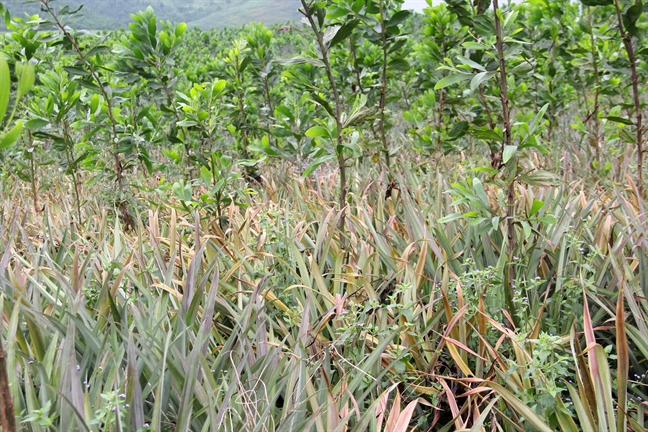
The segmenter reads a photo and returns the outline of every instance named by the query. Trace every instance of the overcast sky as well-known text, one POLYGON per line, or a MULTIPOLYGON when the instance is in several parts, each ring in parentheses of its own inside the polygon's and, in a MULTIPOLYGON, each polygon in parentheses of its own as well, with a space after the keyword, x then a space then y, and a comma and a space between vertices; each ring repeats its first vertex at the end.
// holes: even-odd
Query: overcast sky
POLYGON ((404 7, 404 9, 412 9, 416 11, 420 12, 424 9, 423 8, 427 6, 427 4, 425 0, 405 0, 404 7))

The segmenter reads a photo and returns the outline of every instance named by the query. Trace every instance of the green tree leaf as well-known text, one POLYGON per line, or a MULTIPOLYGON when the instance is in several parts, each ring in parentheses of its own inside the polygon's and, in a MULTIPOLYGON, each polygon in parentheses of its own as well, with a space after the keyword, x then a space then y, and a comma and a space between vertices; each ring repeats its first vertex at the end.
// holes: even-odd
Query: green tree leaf
POLYGON ((313 126, 305 132, 305 135, 309 137, 323 137, 330 138, 330 135, 327 129, 321 126, 313 126))
POLYGON ((504 147, 503 156, 503 163, 507 163, 513 156, 517 151, 518 147, 519 146, 512 145, 508 145, 504 147))
POLYGON ((353 31, 358 25, 360 21, 357 19, 349 21, 342 25, 337 31, 330 41, 329 48, 331 48, 343 41, 351 35, 353 31))
POLYGON ((0 150, 3 150, 11 146, 19 137, 21 133, 23 128, 23 124, 21 120, 18 120, 14 126, 4 137, 0 138, 0 150))
POLYGON ((483 72, 479 73, 472 78, 470 85, 471 90, 473 91, 478 88, 481 84, 497 74, 496 70, 489 72, 483 72))
POLYGON ((544 202, 536 199, 534 199, 531 209, 529 213, 529 217, 533 217, 536 213, 537 214, 540 209, 544 206, 544 202))
POLYGON ((622 117, 614 116, 607 116, 606 119, 614 122, 619 123, 626 125, 634 125, 634 122, 628 119, 622 117))
POLYGON ((175 34, 176 38, 180 38, 184 33, 186 31, 187 25, 187 24, 183 22, 178 24, 177 25, 175 29, 175 34))
POLYGON ((25 128, 29 129, 30 130, 37 130, 42 128, 48 125, 49 123, 50 122, 44 119, 36 118, 28 121, 24 124, 25 128))
POLYGON ((397 12, 396 12, 389 20, 385 27, 392 27, 397 26, 408 18, 411 14, 409 10, 402 10, 397 12))
POLYGON ((448 141, 454 141, 466 135, 469 129, 469 123, 466 121, 461 121, 456 123, 448 133, 448 141))
POLYGON ((500 141, 504 140, 502 134, 485 127, 473 127, 470 132, 471 135, 477 138, 485 140, 500 141))
POLYGON ((460 56, 455 57, 463 64, 467 65, 474 69, 476 69, 483 72, 486 72, 486 68, 480 64, 466 57, 460 56))
POLYGON ((454 74, 445 77, 438 81, 433 90, 439 90, 449 86, 458 82, 466 81, 472 79, 474 75, 468 74, 454 74))
POLYGON ((334 158, 334 155, 330 154, 329 154, 322 156, 312 161, 306 169, 303 174, 303 177, 307 177, 309 175, 320 166, 324 163, 334 158))

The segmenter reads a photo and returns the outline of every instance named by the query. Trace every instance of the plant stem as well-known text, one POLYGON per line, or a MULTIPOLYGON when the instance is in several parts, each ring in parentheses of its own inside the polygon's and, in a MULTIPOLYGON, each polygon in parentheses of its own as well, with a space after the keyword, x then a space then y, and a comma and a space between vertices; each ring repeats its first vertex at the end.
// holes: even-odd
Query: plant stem
MULTIPOLYGON (((513 281, 515 280, 515 268, 513 262, 513 258, 516 248, 516 241, 514 220, 515 212, 515 174, 508 185, 506 210, 507 251, 508 259, 509 259, 505 290, 505 296, 507 300, 507 306, 517 327, 517 317, 512 308, 513 281)), ((506 146, 512 145, 512 135, 511 133, 509 103, 506 70, 503 43, 503 35, 499 15, 498 0, 493 0, 492 4, 494 13, 494 19, 496 34, 496 44, 498 55, 500 68, 500 95, 502 106, 502 111, 505 142, 502 146, 502 163, 503 161, 503 153, 506 146)))
POLYGON ((512 137, 510 127, 510 117, 508 91, 506 71, 503 42, 503 37, 501 25, 498 14, 498 0, 493 0, 494 18, 496 34, 496 46, 499 60, 500 82, 500 97, 502 105, 503 124, 504 130, 505 145, 512 145, 512 137))
MULTIPOLYGON (((322 54, 322 60, 333 93, 335 105, 335 119, 337 127, 337 148, 341 147, 343 142, 342 137, 342 127, 343 125, 341 120, 342 110, 338 89, 333 75, 332 70, 328 56, 328 51, 323 39, 323 34, 317 26, 312 15, 312 11, 305 0, 300 0, 303 7, 301 12, 307 19, 316 37, 319 48, 322 54)), ((342 152, 335 151, 338 153, 337 159, 340 172, 340 181, 339 206, 341 213, 338 226, 340 233, 342 250, 346 248, 346 242, 344 236, 346 215, 346 203, 348 191, 346 167, 346 162, 342 152)))
POLYGON ((592 29, 593 22, 592 18, 591 7, 588 7, 588 16, 590 31, 590 39, 591 47, 592 63, 595 75, 594 104, 591 116, 594 121, 595 143, 595 160, 600 164, 600 125, 598 117, 598 110, 599 108, 598 101, 600 86, 600 78, 598 68, 596 43, 592 29))
POLYGON ((379 106, 380 112, 380 120, 379 127, 381 136, 382 148, 384 153, 385 163, 388 171, 390 172, 391 165, 389 149, 385 129, 385 110, 387 90, 387 69, 388 49, 386 37, 385 19, 384 12, 384 0, 379 0, 380 18, 382 45, 382 59, 381 82, 379 106))
POLYGON ((634 104, 635 106, 637 158, 637 174, 638 192, 641 198, 644 196, 643 177, 643 138, 642 115, 639 91, 638 86, 638 75, 636 67, 636 59, 633 45, 632 44, 632 37, 625 29, 623 25, 622 17, 619 0, 614 0, 619 29, 628 57, 630 65, 634 104))

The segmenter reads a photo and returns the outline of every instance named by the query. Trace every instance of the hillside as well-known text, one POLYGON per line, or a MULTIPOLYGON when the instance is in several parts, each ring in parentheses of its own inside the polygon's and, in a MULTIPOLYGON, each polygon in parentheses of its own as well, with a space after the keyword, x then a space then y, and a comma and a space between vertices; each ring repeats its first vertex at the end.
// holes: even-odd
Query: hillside
MULTIPOLYGON (((84 16, 75 27, 90 29, 114 29, 127 26, 130 21, 130 14, 145 9, 148 5, 152 6, 160 19, 176 22, 185 22, 190 26, 197 26, 204 29, 234 25, 241 25, 252 21, 270 24, 298 19, 299 15, 297 11, 299 4, 298 0, 153 0, 63 0, 50 3, 58 8, 66 5, 75 8, 82 4, 84 16)), ((2 2, 10 11, 12 16, 18 16, 22 17, 24 13, 35 14, 41 14, 39 4, 23 4, 16 0, 2 2)))

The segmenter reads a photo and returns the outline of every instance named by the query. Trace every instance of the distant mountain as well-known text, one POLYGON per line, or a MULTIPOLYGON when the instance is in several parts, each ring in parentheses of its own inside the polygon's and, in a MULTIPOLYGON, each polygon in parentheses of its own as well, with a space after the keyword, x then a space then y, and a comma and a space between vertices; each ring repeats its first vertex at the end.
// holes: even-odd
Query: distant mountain
MULTIPOLYGON (((66 5, 75 9, 83 3, 83 18, 75 24, 76 28, 96 30, 113 29, 127 26, 131 21, 130 14, 146 9, 149 5, 153 7, 159 19, 175 22, 185 22, 190 26, 195 26, 205 29, 216 27, 243 25, 253 21, 265 24, 272 24, 299 19, 300 15, 297 10, 300 6, 300 0, 59 0, 55 1, 50 0, 50 4, 58 9, 66 5)), ((38 3, 24 4, 19 0, 4 0, 0 2, 10 11, 12 16, 23 17, 24 13, 44 15, 38 3)))

